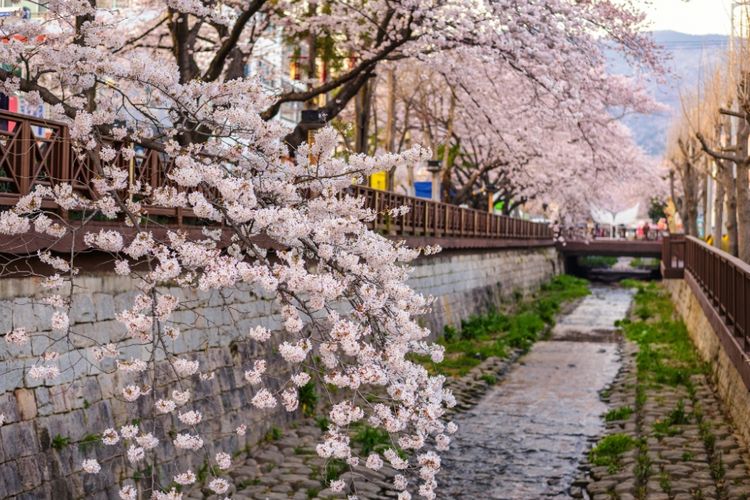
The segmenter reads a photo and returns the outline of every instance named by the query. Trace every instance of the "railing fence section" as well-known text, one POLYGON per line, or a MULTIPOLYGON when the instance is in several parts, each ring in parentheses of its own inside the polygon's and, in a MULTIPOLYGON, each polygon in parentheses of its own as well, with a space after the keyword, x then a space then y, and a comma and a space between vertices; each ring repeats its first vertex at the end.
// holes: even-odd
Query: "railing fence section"
POLYGON ((680 279, 683 277, 685 264, 685 236, 680 234, 665 236, 662 240, 662 276, 666 279, 680 279))
POLYGON ((707 317, 722 344, 727 355, 737 370, 748 389, 750 389, 750 265, 692 236, 678 236, 665 240, 663 250, 663 270, 665 278, 685 278, 693 290, 707 317))
POLYGON ((488 212, 393 193, 380 191, 362 186, 352 186, 354 196, 365 198, 366 206, 377 213, 374 228, 387 234, 409 236, 465 238, 536 240, 551 240, 553 236, 552 231, 548 224, 531 222, 527 220, 492 214, 488 212), (389 211, 403 206, 409 207, 409 211, 403 215, 391 216, 389 211))
POLYGON ((746 354, 750 352, 750 265, 722 251, 715 248, 696 238, 688 237, 686 247, 685 268, 693 277, 736 338, 740 340, 746 354))
MULTIPOLYGON (((15 205, 20 197, 26 195, 37 185, 52 185, 63 182, 71 183, 76 191, 87 196, 93 196, 92 181, 97 170, 89 157, 74 149, 66 124, 0 110, 0 208, 15 205)), ((432 201, 376 190, 361 186, 352 186, 352 193, 365 199, 366 206, 377 213, 374 229, 392 235, 435 237, 533 240, 552 240, 552 232, 547 225, 432 201), (390 209, 408 205, 410 209, 405 215, 389 216, 390 209)), ((138 144, 132 145, 135 153, 131 159, 120 153, 124 144, 112 141, 118 153, 113 161, 115 165, 129 172, 130 182, 139 181, 154 188, 173 184, 167 175, 174 162, 163 152, 138 144)), ((148 206, 144 210, 152 217, 158 217, 161 224, 191 224, 192 211, 180 208, 148 206)), ((60 213, 64 217, 68 217, 68 213, 60 213)))

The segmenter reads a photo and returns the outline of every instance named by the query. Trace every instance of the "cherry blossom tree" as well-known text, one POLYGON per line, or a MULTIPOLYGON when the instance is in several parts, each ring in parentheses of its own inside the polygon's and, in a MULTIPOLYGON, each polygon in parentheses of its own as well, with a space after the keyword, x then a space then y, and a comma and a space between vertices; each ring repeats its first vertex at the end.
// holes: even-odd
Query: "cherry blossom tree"
MULTIPOLYGON (((629 2, 545 0, 540 2, 464 0, 335 2, 144 0, 125 10, 98 9, 95 0, 53 0, 42 21, 8 17, 0 19, 0 61, 13 61, 21 73, 0 68, 0 92, 21 93, 32 103, 47 103, 52 117, 69 124, 76 165, 88 170, 89 186, 55 181, 37 186, 12 209, 0 213, 0 231, 4 236, 45 235, 53 242, 33 257, 42 263, 46 304, 54 308, 50 325, 58 341, 73 342, 87 336, 70 323, 71 295, 81 270, 75 245, 60 253, 64 241, 112 256, 114 273, 133 278, 139 292, 131 305, 116 316, 128 331, 122 343, 95 343, 86 361, 104 366, 114 360, 120 398, 142 412, 140 424, 91 431, 101 433, 103 446, 119 447, 133 472, 155 462, 158 445, 200 454, 211 466, 207 487, 219 495, 230 489, 224 472, 231 464, 231 448, 209 455, 207 443, 217 437, 201 425, 204 417, 193 404, 197 385, 211 379, 200 360, 171 352, 170 341, 182 335, 173 315, 190 306, 169 290, 213 291, 244 287, 273 297, 284 324, 279 333, 257 326, 243 333, 244 338, 275 346, 288 367, 288 377, 272 381, 263 359, 243 359, 245 382, 257 388, 250 404, 260 413, 280 406, 290 412, 298 409, 298 389, 312 379, 347 390, 347 398, 332 401, 328 416, 333 424, 316 450, 321 457, 342 459, 352 466, 361 462, 349 443, 348 427, 362 420, 393 435, 393 447, 382 454, 395 469, 417 473, 421 496, 434 499, 441 452, 457 427, 442 418, 455 401, 440 376, 432 376, 409 356, 420 353, 440 362, 443 348, 427 342, 429 332, 414 319, 429 309, 431 301, 406 286, 410 260, 436 249, 410 249, 366 229, 375 215, 346 193, 351 181, 381 170, 419 164, 432 153, 414 144, 396 153, 336 155, 337 133, 329 127, 320 131, 311 145, 302 141, 302 128, 289 130, 273 118, 285 102, 305 102, 328 93, 331 98, 322 108, 335 117, 373 76, 380 62, 410 61, 424 65, 443 53, 455 73, 464 57, 476 60, 465 76, 447 80, 447 85, 462 91, 462 117, 455 119, 455 136, 479 141, 487 154, 497 141, 529 145, 546 133, 545 159, 526 186, 532 186, 565 154, 568 167, 581 158, 580 141, 591 141, 598 122, 583 119, 625 102, 607 97, 629 95, 623 83, 602 72, 601 35, 607 35, 620 49, 643 64, 656 66, 650 42, 636 31, 642 17, 629 2), (312 56, 306 89, 268 93, 257 79, 244 76, 243 67, 252 59, 258 40, 276 30, 316 54, 326 46, 328 64, 341 66, 319 82, 312 56), (478 106, 470 97, 504 90, 521 84, 521 96, 541 96, 523 116, 529 127, 502 136, 511 116, 480 134, 469 121, 478 106), (143 148, 161 155, 163 184, 156 186, 134 180, 124 166, 143 148), (177 208, 189 212, 201 234, 162 225, 154 208, 177 208), (480 80, 498 77, 506 86, 471 87, 480 80), (124 347, 136 345, 146 353, 141 357, 126 357, 124 347), (111 229, 89 230, 97 219, 112 221, 111 229), (159 370, 166 370, 174 385, 157 384, 159 370), (556 116, 565 118, 565 126, 546 130, 556 116), (499 66, 493 75, 479 71, 487 63, 499 66), (260 244, 271 240, 274 252, 260 244)), ((175 498, 154 467, 149 478, 136 480, 135 473, 120 486, 123 500, 151 494, 156 498, 175 498)), ((29 370, 29 377, 44 380, 60 376, 56 351, 50 347, 29 370)), ((493 161, 518 162, 521 146, 504 148, 493 161)), ((35 335, 20 329, 5 333, 6 342, 24 344, 35 335)), ((185 468, 171 479, 187 487, 197 481, 196 471, 185 468)), ((97 474, 102 466, 92 457, 80 464, 86 473, 97 474)), ((406 475, 395 478, 403 500, 408 498, 406 475)), ((379 468, 382 458, 367 456, 366 467, 379 468)), ((495 94, 497 108, 508 103, 495 94)))
MULTIPOLYGON (((430 146, 436 158, 442 160, 442 199, 454 203, 466 203, 483 208, 487 206, 488 186, 508 211, 538 197, 545 203, 566 204, 559 185, 575 178, 578 187, 570 194, 602 192, 606 180, 615 184, 648 179, 640 188, 661 184, 658 177, 643 175, 654 163, 641 154, 629 133, 617 119, 626 113, 655 111, 661 108, 644 93, 638 82, 620 77, 602 78, 600 86, 580 100, 575 114, 561 110, 557 99, 525 78, 493 62, 490 54, 479 48, 467 47, 425 57, 418 63, 401 64, 396 70, 401 91, 398 96, 394 121, 386 114, 375 126, 375 133, 398 137, 398 148, 414 140, 430 146), (579 189, 583 185, 597 189, 579 189)), ((376 96, 387 101, 390 92, 383 92, 376 96)))

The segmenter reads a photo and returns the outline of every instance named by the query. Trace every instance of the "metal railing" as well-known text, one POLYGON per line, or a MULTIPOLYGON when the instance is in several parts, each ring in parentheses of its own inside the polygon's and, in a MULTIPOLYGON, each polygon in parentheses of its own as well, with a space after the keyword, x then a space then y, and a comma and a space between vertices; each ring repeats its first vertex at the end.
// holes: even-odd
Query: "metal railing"
POLYGON ((750 265, 693 237, 687 237, 685 247, 685 269, 700 287, 713 307, 742 346, 745 353, 750 353, 750 265))
POLYGON ((355 196, 364 198, 366 206, 377 213, 373 228, 388 234, 406 236, 419 236, 435 238, 471 238, 494 239, 539 240, 552 240, 553 234, 548 224, 537 223, 526 220, 499 215, 495 215, 488 212, 393 193, 376 190, 362 186, 353 186, 352 191, 355 196), (391 216, 388 211, 403 206, 409 207, 409 211, 403 215, 391 216))
POLYGON ((662 270, 664 278, 684 278, 701 307, 720 343, 723 350, 739 374, 746 387, 750 390, 750 265, 692 236, 676 235, 664 240, 662 270))
MULTIPOLYGON (((75 191, 87 197, 96 197, 91 183, 98 171, 90 156, 74 148, 67 125, 62 123, 0 110, 0 208, 15 205, 21 196, 28 194, 37 185, 52 185, 63 182, 71 183, 75 191)), ((361 186, 352 186, 352 193, 365 199, 366 206, 378 214, 372 228, 391 235, 432 237, 537 240, 552 240, 552 232, 547 225, 432 201, 376 190, 361 186), (405 215, 391 216, 389 210, 406 205, 411 209, 405 215)), ((129 172, 130 183, 139 181, 153 189, 174 184, 167 175, 174 166, 173 160, 163 152, 140 144, 130 144, 136 155, 131 159, 122 154, 123 142, 110 141, 118 155, 109 164, 129 172)), ((187 209, 155 206, 144 206, 149 215, 162 217, 161 223, 182 225, 186 218, 194 217, 192 211, 187 209)))
POLYGON ((662 277, 666 279, 682 279, 684 275, 685 259, 685 245, 686 243, 685 236, 681 234, 663 236, 662 242, 662 252, 661 263, 662 277))

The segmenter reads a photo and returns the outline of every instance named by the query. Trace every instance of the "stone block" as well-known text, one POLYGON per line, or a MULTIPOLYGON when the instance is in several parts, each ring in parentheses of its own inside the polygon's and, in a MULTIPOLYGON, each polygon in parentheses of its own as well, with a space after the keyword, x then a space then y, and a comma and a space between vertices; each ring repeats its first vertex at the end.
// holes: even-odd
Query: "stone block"
POLYGON ((29 389, 19 388, 14 391, 14 396, 16 400, 16 405, 20 419, 23 420, 31 420, 37 416, 37 405, 34 391, 29 389))
POLYGON ((39 302, 33 302, 33 313, 35 317, 35 321, 37 322, 37 330, 47 330, 51 328, 51 322, 52 316, 56 309, 49 305, 39 302))
POLYGON ((113 298, 115 314, 125 310, 133 307, 135 297, 140 293, 136 291, 129 291, 116 294, 113 298))
POLYGON ((7 392, 0 395, 0 412, 5 416, 4 425, 19 421, 21 417, 18 410, 16 399, 12 392, 7 392))
POLYGON ((71 409, 69 400, 68 399, 68 390, 67 386, 58 385, 60 386, 53 386, 48 388, 46 395, 48 399, 48 403, 52 406, 53 413, 63 413, 68 411, 71 409))
POLYGON ((95 309, 96 319, 98 321, 111 320, 115 318, 115 306, 113 296, 107 293, 94 293, 92 296, 95 309))
POLYGON ((21 477, 15 463, 11 462, 0 465, 0 498, 9 498, 22 492, 23 490, 23 486, 21 477))
POLYGON ((38 331, 39 323, 34 312, 34 307, 31 301, 27 300, 14 302, 12 309, 12 328, 25 328, 28 332, 38 331))
POLYGON ((21 478, 21 483, 23 490, 31 490, 40 484, 43 477, 43 473, 42 469, 45 465, 44 455, 41 454, 33 457, 27 457, 18 459, 15 463, 15 465, 21 478))
POLYGON ((46 429, 51 440, 58 436, 69 438, 71 442, 80 441, 84 436, 90 432, 89 427, 86 423, 83 410, 78 409, 64 413, 57 414, 46 417, 39 417, 37 420, 38 426, 46 429))
MULTIPOLYGON (((12 391, 16 388, 24 385, 25 369, 27 363, 23 360, 12 359, 10 360, 0 361, 0 373, 3 373, 0 377, 0 393, 12 391)), ((39 385, 38 381, 35 385, 39 385)))
POLYGON ((88 294, 76 294, 73 298, 69 314, 71 323, 88 323, 94 321, 96 318, 96 307, 95 307, 92 295, 88 294))
POLYGON ((2 438, 3 448, 6 456, 15 458, 28 456, 40 452, 40 446, 36 434, 33 422, 20 422, 0 427, 0 437, 2 438))
POLYGON ((13 301, 7 300, 2 300, 0 303, 0 334, 8 333, 13 327, 13 301))
POLYGON ((216 327, 225 325, 229 324, 228 320, 230 316, 226 309, 222 307, 210 307, 198 311, 198 315, 202 315, 208 326, 212 327, 216 327))
POLYGON ((41 331, 31 335, 30 346, 31 344, 31 351, 33 356, 40 356, 45 353, 49 349, 52 344, 53 332, 46 330, 48 331, 41 331))
POLYGON ((32 345, 30 341, 23 344, 10 344, 6 342, 0 337, 0 360, 18 360, 32 357, 32 345))

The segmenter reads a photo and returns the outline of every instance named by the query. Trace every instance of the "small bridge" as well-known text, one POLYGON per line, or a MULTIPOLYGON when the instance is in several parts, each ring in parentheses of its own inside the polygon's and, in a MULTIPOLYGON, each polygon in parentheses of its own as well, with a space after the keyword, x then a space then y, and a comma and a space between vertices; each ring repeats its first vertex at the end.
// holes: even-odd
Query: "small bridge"
POLYGON ((565 257, 574 256, 612 256, 635 257, 649 257, 661 259, 662 253, 662 240, 635 240, 613 239, 595 239, 588 241, 575 240, 556 244, 559 252, 565 257))
POLYGON ((621 265, 612 267, 592 267, 581 264, 580 259, 584 257, 628 257, 662 259, 663 245, 661 238, 657 240, 635 240, 604 238, 587 240, 579 239, 571 239, 556 243, 558 253, 564 259, 565 272, 581 277, 608 282, 618 281, 625 278, 657 279, 662 276, 658 267, 644 269, 621 265))

